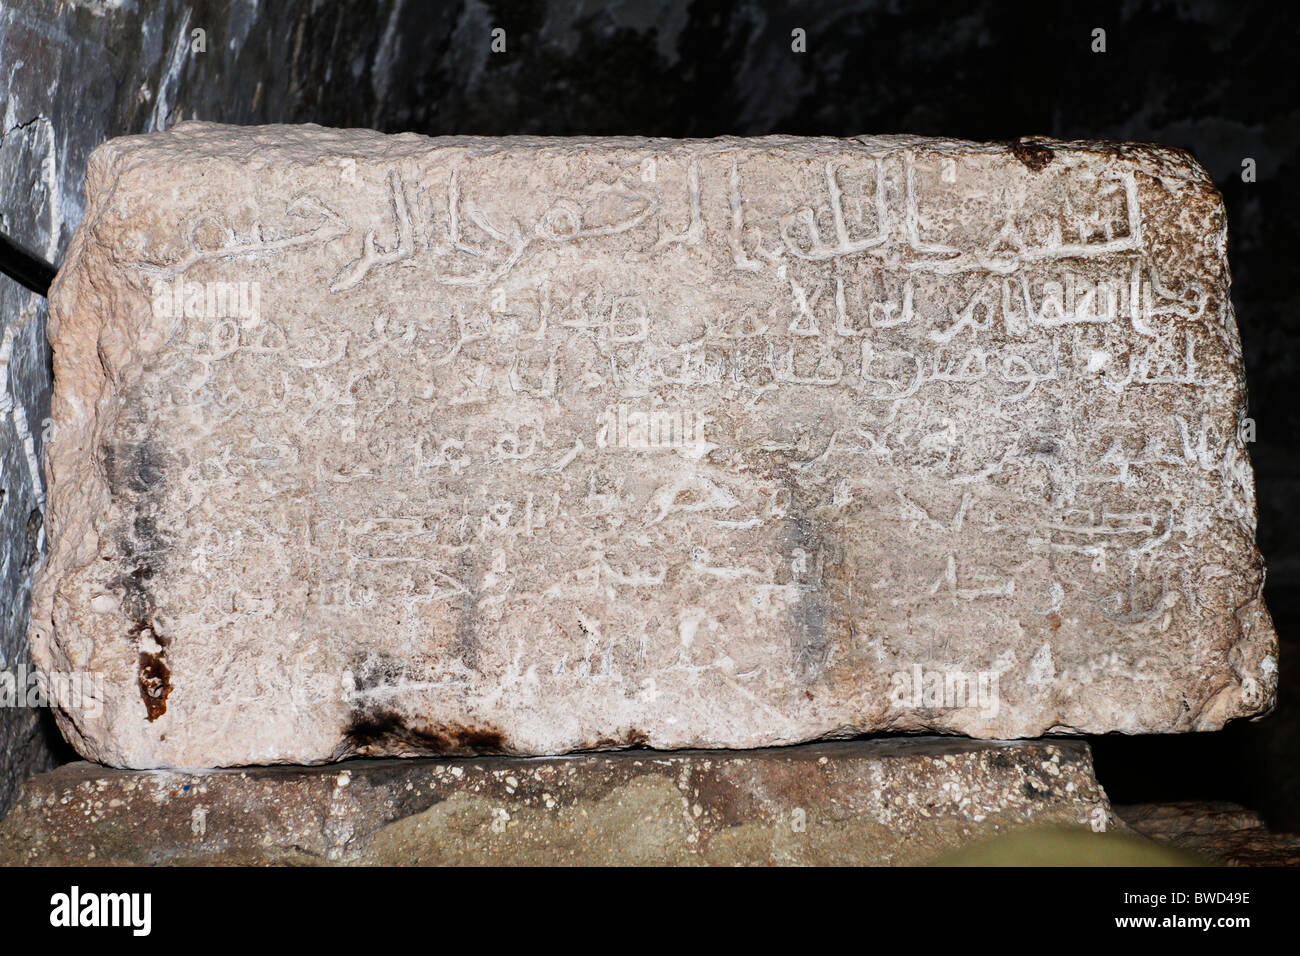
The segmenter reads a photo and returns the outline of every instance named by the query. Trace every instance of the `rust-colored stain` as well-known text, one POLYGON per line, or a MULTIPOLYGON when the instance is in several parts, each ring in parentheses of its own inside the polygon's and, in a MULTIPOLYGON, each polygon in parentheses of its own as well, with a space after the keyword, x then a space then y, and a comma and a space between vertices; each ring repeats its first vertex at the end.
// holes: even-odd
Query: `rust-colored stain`
POLYGON ((167 711, 167 700, 172 688, 170 671, 161 653, 141 653, 139 657, 138 684, 147 713, 148 722, 154 722, 167 711))
POLYGON ((1058 630, 1061 626, 1061 619, 1059 613, 1053 612, 1047 615, 1047 618, 1050 629, 1054 632, 1058 630))

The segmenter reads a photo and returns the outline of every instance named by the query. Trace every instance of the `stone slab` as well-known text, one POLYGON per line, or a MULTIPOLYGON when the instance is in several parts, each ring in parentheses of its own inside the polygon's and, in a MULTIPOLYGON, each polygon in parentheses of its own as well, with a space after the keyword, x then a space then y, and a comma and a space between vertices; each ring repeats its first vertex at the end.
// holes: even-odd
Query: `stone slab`
POLYGON ((1209 730, 1272 705, 1277 641, 1263 603, 1251 472, 1240 430, 1244 373, 1228 288, 1223 205, 1208 176, 1186 153, 1151 146, 1037 141, 1004 145, 904 138, 703 140, 430 138, 304 127, 237 128, 185 123, 166 133, 106 142, 89 164, 86 213, 50 301, 56 389, 48 457, 52 551, 37 583, 32 649, 42 667, 91 681, 61 706, 61 727, 83 756, 123 767, 203 767, 448 752, 541 754, 607 747, 756 747, 877 731, 944 731, 987 737, 1209 730))
POLYGON ((1087 745, 1072 741, 1011 743, 914 738, 869 742, 824 743, 754 751, 675 752, 627 751, 548 758, 501 757, 354 761, 328 767, 231 769, 196 773, 115 770, 78 762, 32 779, 0 829, 0 865, 301 864, 465 865, 916 864, 973 843, 1030 827, 1073 827, 1092 834, 1118 825, 1094 775, 1087 745))

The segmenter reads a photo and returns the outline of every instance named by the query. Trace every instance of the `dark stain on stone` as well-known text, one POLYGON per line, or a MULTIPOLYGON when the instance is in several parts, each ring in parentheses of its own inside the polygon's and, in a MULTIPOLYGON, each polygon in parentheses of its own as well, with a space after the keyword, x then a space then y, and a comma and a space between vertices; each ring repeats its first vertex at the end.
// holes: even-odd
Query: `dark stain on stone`
POLYGON ((147 562, 140 562, 130 571, 116 576, 108 581, 108 586, 122 593, 120 604, 122 612, 129 620, 128 634, 135 638, 143 636, 147 630, 153 637, 153 624, 154 602, 148 583, 155 573, 147 562))
POLYGON ((112 535, 120 554, 121 572, 107 581, 107 586, 120 594, 120 608, 127 621, 127 634, 140 651, 137 680, 148 721, 153 722, 165 713, 172 688, 170 668, 166 662, 167 638, 155 628, 156 601, 152 584, 168 548, 168 543, 158 525, 157 516, 164 495, 165 457, 152 440, 142 439, 101 444, 100 454, 112 499, 122 510, 133 514, 129 525, 120 528, 112 535))
POLYGON ((356 754, 401 753, 440 755, 458 755, 500 753, 504 751, 505 737, 495 728, 451 723, 413 728, 396 712, 387 709, 355 714, 344 733, 344 741, 334 759, 356 754))
POLYGON ((1040 172, 1052 162, 1054 155, 1051 149, 1047 145, 1025 138, 1010 143, 1010 150, 1015 157, 1030 170, 1034 172, 1040 172))
POLYGON ((172 689, 170 671, 161 652, 157 653, 143 653, 139 654, 138 684, 147 712, 147 719, 152 723, 166 712, 168 698, 172 689))
POLYGON ((479 596, 479 572, 468 549, 460 554, 457 562, 458 576, 467 586, 469 593, 461 595, 456 622, 455 647, 457 656, 466 667, 475 672, 479 670, 478 616, 477 611, 479 596))
POLYGON ((165 458, 152 442, 147 440, 124 442, 117 446, 105 443, 101 446, 101 457, 108 476, 110 492, 115 499, 146 497, 155 500, 161 492, 165 473, 165 458))
POLYGON ((1049 790, 1043 789, 1036 786, 1031 781, 1025 781, 1022 787, 1025 796, 1031 799, 1042 800, 1047 800, 1051 799, 1052 795, 1049 790))
MULTIPOLYGON (((796 580, 792 574, 791 583, 803 585, 806 589, 790 611, 793 627, 793 665, 796 673, 804 680, 811 681, 820 677, 830 649, 830 634, 828 629, 829 603, 821 588, 821 581, 796 580)), ((805 516, 796 513, 789 518, 786 555, 792 561, 796 550, 801 550, 809 563, 808 575, 815 574, 815 564, 823 548, 823 542, 813 522, 805 516)))
POLYGON ((649 736, 643 731, 632 728, 621 736, 609 737, 602 738, 590 745, 591 749, 598 750, 640 748, 645 748, 649 746, 649 736))
POLYGON ((1056 632, 1061 626, 1062 621, 1059 614, 1054 611, 1047 616, 1048 623, 1051 631, 1056 632))
POLYGON ((406 663, 400 659, 380 652, 372 652, 365 654, 354 654, 348 668, 352 676, 355 691, 360 694, 395 685, 403 680, 414 680, 419 679, 406 663))
POLYGON ((1017 762, 1014 753, 1004 750, 993 750, 988 757, 988 763, 990 767, 997 769, 1011 769, 1015 768, 1017 762))

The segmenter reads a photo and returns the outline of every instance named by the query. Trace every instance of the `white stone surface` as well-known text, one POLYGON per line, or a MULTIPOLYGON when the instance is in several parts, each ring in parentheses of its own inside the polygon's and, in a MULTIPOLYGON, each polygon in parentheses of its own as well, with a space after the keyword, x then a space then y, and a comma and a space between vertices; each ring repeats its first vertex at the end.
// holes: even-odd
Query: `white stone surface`
POLYGON ((1127 145, 1047 142, 1006 146, 908 138, 706 140, 428 138, 302 127, 240 128, 186 123, 168 133, 109 141, 91 158, 87 211, 51 300, 57 441, 49 449, 51 554, 38 583, 32 650, 45 668, 96 675, 96 701, 67 701, 60 724, 86 757, 128 767, 196 767, 471 749, 544 754, 597 746, 754 747, 871 730, 937 730, 993 737, 1212 729, 1270 706, 1276 686, 1276 639, 1262 600, 1251 471, 1237 428, 1244 406, 1241 356, 1229 298, 1223 205, 1201 168, 1179 151, 1127 145))

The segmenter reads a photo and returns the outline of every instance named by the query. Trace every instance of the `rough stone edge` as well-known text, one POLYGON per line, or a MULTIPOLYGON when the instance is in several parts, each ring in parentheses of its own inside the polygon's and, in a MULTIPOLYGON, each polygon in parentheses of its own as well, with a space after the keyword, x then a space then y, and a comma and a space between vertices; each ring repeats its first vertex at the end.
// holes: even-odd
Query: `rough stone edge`
MULTIPOLYGON (((1030 762, 1054 763, 1058 770, 1047 778, 1083 777, 1082 789, 1071 780, 1059 793, 1030 794, 1045 803, 1027 815, 989 821, 976 815, 975 832, 952 833, 972 820, 928 813, 924 791, 893 794, 892 803, 922 808, 899 828, 861 819, 848 853, 877 854, 866 862, 909 865, 935 861, 956 849, 980 845, 991 838, 1048 827, 1133 834, 1113 808, 1094 771, 1090 747, 1083 741, 984 741, 953 737, 906 737, 751 750, 695 751, 624 751, 560 756, 366 760, 308 767, 229 768, 203 772, 113 770, 84 763, 70 764, 29 780, 10 818, 0 822, 0 866, 83 865, 392 865, 394 846, 419 853, 425 833, 450 845, 435 847, 442 857, 455 852, 457 838, 466 840, 455 865, 501 862, 499 854, 473 847, 474 834, 445 813, 518 813, 529 800, 527 776, 539 768, 579 768, 574 792, 590 800, 597 825, 619 811, 627 795, 614 778, 633 764, 655 763, 665 769, 630 774, 632 782, 676 778, 683 818, 694 817, 686 787, 690 771, 707 776, 715 763, 743 776, 746 766, 769 764, 765 772, 778 796, 760 798, 778 807, 788 797, 789 769, 803 764, 804 802, 809 804, 809 827, 814 825, 818 789, 833 806, 835 785, 814 773, 858 764, 858 793, 889 779, 891 767, 902 779, 938 766, 939 789, 958 784, 964 772, 992 769, 1014 779, 1030 762), (201 831, 167 827, 176 845, 149 844, 145 824, 132 828, 132 818, 113 820, 140 808, 113 797, 125 783, 143 782, 139 802, 198 800, 213 785, 244 790, 243 799, 282 808, 265 790, 283 788, 289 805, 298 790, 311 791, 301 803, 307 819, 300 829, 242 831, 237 842, 204 848, 201 831), (449 771, 456 777, 470 768, 466 782, 495 777, 496 791, 488 801, 452 787, 439 799, 404 807, 392 799, 404 779, 449 771), (349 791, 371 785, 378 812, 363 800, 360 815, 344 806, 349 791), (899 849, 914 840, 930 847, 921 858, 900 856, 899 849), (37 856, 30 842, 59 847, 52 856, 37 856), (97 833, 110 833, 124 851, 94 841, 97 833), (1009 751, 1005 767, 995 756, 1009 751)), ((645 864, 761 865, 828 862, 789 851, 781 820, 771 821, 752 842, 754 824, 734 821, 712 834, 698 854, 682 850, 702 832, 655 843, 654 819, 616 831, 614 850, 645 864)), ((521 854, 536 852, 537 833, 524 828, 513 844, 521 854)), ((747 791, 730 795, 732 807, 755 796, 747 791)), ((209 801, 234 807, 239 797, 224 804, 219 792, 209 801)), ((543 858, 545 864, 586 861, 543 858)), ((596 864, 629 862, 597 857, 596 864)), ((887 789, 876 798, 891 805, 887 789)), ((1029 774, 1016 788, 1031 786, 1029 774)))

